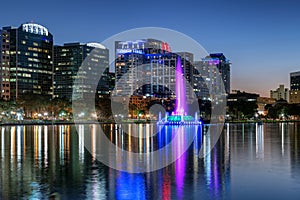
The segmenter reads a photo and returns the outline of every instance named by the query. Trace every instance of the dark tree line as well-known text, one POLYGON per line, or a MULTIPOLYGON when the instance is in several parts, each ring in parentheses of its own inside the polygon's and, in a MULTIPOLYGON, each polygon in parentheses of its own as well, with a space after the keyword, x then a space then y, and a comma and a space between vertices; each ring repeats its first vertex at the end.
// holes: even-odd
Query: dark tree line
POLYGON ((273 105, 271 105, 269 104, 265 106, 265 109, 268 110, 268 114, 267 117, 270 118, 274 119, 281 118, 287 118, 290 116, 299 116, 300 114, 300 104, 289 104, 286 102, 278 102, 273 105))
POLYGON ((254 117, 254 116, 257 111, 257 107, 258 109, 257 103, 254 101, 239 100, 235 101, 227 102, 228 106, 228 111, 230 115, 231 116, 235 119, 239 120, 240 119, 248 119, 254 117))

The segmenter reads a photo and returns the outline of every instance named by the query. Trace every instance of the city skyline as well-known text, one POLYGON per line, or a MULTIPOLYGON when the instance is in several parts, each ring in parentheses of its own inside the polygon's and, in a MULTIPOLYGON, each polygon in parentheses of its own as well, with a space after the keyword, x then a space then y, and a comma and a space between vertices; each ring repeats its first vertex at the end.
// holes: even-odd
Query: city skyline
POLYGON ((213 3, 185 1, 184 10, 181 4, 177 4, 170 2, 139 2, 135 1, 125 2, 104 2, 92 1, 88 4, 84 4, 80 1, 73 2, 69 1, 60 2, 54 1, 47 5, 48 12, 44 12, 41 5, 35 1, 25 2, 19 2, 17 7, 11 2, 6 2, 6 7, 13 7, 17 15, 10 15, 11 9, 5 9, 0 14, 0 21, 1 27, 9 25, 17 26, 28 21, 32 21, 44 25, 55 35, 54 44, 60 44, 78 41, 82 42, 103 41, 112 35, 134 28, 154 26, 172 29, 183 33, 198 41, 209 53, 222 52, 231 60, 232 66, 232 89, 236 89, 259 93, 263 96, 269 96, 269 91, 275 88, 280 84, 289 85, 289 73, 300 70, 300 60, 297 56, 297 52, 300 52, 300 47, 298 37, 300 30, 295 25, 300 19, 297 15, 298 2, 294 1, 285 2, 275 1, 270 4, 258 1, 244 2, 233 1, 227 2, 218 1, 213 3), (151 16, 143 13, 141 9, 145 8, 146 4, 154 7, 157 6, 161 9, 152 9, 151 16), (166 7, 175 12, 164 12, 166 7), (272 78, 268 75, 272 70, 272 78))
MULTIPOLYGON (((66 43, 62 46, 56 45, 53 46, 53 36, 48 29, 41 25, 33 23, 26 23, 16 27, 4 27, 0 29, 1 63, 1 97, 5 100, 17 100, 26 94, 34 94, 45 95, 44 90, 48 88, 46 95, 70 100, 71 95, 73 100, 94 94, 97 89, 97 96, 102 97, 109 94, 112 89, 110 85, 114 80, 113 75, 109 73, 109 49, 98 43, 66 43), (97 88, 95 88, 97 80, 97 73, 102 74, 101 69, 106 70, 97 88), (78 72, 80 65, 84 66, 78 72), (46 68, 48 71, 42 70, 46 68)), ((197 75, 197 82, 194 82, 196 69, 193 69, 194 57, 193 53, 181 52, 177 54, 171 53, 171 49, 168 43, 154 39, 142 40, 133 41, 114 41, 115 45, 115 49, 117 58, 115 67, 117 71, 116 77, 123 77, 125 71, 126 71, 136 64, 151 64, 150 68, 141 68, 141 73, 132 73, 132 78, 127 79, 119 88, 116 84, 115 91, 122 93, 127 91, 123 86, 127 85, 128 81, 134 83, 132 86, 128 85, 131 91, 129 94, 133 94, 136 89, 139 94, 144 93, 145 96, 159 96, 172 95, 169 89, 162 89, 165 87, 171 89, 175 82, 175 78, 170 70, 173 66, 178 56, 183 60, 184 74, 188 81, 193 85, 191 90, 206 92, 208 87, 202 86, 204 77, 207 81, 212 80, 216 80, 206 65, 216 64, 224 79, 225 89, 228 94, 230 90, 230 64, 223 54, 210 54, 211 58, 206 57, 204 63, 197 75), (140 77, 144 77, 154 86, 149 88, 149 84, 145 84, 140 92, 134 80, 142 81, 140 77), (170 65, 165 69, 160 69, 166 65, 170 65), (145 77, 145 72, 152 76, 145 77), (209 77, 208 75, 205 71, 209 72, 209 77)), ((211 81, 208 85, 211 87, 213 82, 220 88, 223 81, 211 81)), ((187 93, 192 94, 192 91, 187 93)))

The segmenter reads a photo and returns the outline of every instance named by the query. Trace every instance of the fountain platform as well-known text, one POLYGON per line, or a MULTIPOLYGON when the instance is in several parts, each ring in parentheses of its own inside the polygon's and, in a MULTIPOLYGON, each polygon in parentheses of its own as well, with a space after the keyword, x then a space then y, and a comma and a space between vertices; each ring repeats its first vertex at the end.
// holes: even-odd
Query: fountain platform
POLYGON ((167 120, 164 118, 156 123, 159 125, 202 125, 202 121, 195 120, 192 116, 178 116, 174 115, 176 116, 169 116, 167 119, 167 120))
POLYGON ((159 125, 202 125, 202 121, 199 119, 199 121, 196 114, 195 117, 193 117, 189 115, 170 115, 172 116, 167 116, 161 119, 156 123, 159 125))

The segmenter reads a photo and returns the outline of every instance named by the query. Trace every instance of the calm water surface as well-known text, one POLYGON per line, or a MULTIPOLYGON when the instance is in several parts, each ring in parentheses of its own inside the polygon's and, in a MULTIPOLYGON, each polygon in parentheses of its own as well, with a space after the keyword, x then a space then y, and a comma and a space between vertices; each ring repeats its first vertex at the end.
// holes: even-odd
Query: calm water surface
MULTIPOLYGON (((277 123, 260 125, 254 124, 225 124, 223 133, 210 154, 203 158, 199 158, 199 151, 205 144, 210 134, 201 135, 201 130, 193 128, 186 128, 182 141, 193 134, 195 140, 185 153, 176 162, 156 172, 139 174, 132 174, 115 170, 108 167, 97 161, 93 152, 87 151, 84 147, 84 139, 87 133, 92 138, 97 136, 97 131, 86 131, 93 130, 93 125, 81 125, 78 133, 74 126, 65 125, 49 126, 0 126, 0 199, 48 199, 51 193, 56 192, 60 194, 61 199, 300 199, 300 123, 277 123)), ((174 135, 171 127, 163 128, 162 134, 151 140, 133 140, 113 125, 103 125, 106 135, 113 143, 135 152, 144 152, 150 149, 158 149, 169 143, 174 135)), ((142 134, 151 132, 151 127, 141 125, 139 130, 142 134)), ((173 146, 172 152, 183 147, 173 146)))

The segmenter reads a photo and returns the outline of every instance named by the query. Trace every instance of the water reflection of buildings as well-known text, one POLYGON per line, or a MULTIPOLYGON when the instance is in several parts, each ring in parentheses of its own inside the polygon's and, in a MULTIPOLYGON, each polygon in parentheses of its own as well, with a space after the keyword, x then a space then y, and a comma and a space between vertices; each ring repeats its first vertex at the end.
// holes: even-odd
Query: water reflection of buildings
MULTIPOLYGON (((152 133, 153 129, 150 125, 138 127, 136 134, 145 138, 128 137, 126 133, 114 125, 103 125, 103 129, 110 141, 127 150, 139 153, 148 152, 165 147, 177 133, 180 141, 172 145, 170 151, 163 151, 164 154, 181 155, 185 148, 189 150, 172 164, 160 170, 150 173, 132 174, 115 170, 107 167, 96 161, 97 146, 101 145, 101 141, 98 141, 99 131, 91 125, 80 125, 76 135, 75 126, 61 126, 30 126, 2 127, 0 139, 0 179, 3 193, 1 198, 8 199, 22 196, 26 198, 43 198, 53 191, 57 191, 64 197, 73 198, 110 199, 153 199, 220 198, 227 194, 230 188, 230 146, 232 138, 227 127, 216 146, 205 158, 199 158, 199 150, 210 141, 210 133, 202 136, 200 128, 193 126, 187 128, 169 127, 163 129, 157 134, 147 139, 152 133), (190 147, 186 142, 189 137, 193 137, 194 141, 190 147), (90 142, 91 149, 90 153, 86 151, 85 147, 90 142)), ((132 158, 128 156, 129 162, 132 158)))
POLYGON ((244 195, 251 199, 258 197, 271 198, 281 198, 280 194, 288 198, 299 194, 299 190, 291 189, 295 185, 299 184, 299 161, 298 148, 299 140, 297 136, 298 133, 299 123, 286 123, 242 124, 231 124, 230 128, 232 142, 230 146, 231 150, 231 160, 233 173, 231 175, 232 198, 235 198, 244 195))
POLYGON ((264 134, 265 130, 265 126, 257 123, 255 124, 234 124, 230 125, 231 131, 230 129, 232 142, 231 145, 231 151, 232 159, 236 161, 240 160, 242 161, 246 157, 252 160, 253 159, 258 159, 263 160, 264 156, 265 150, 269 149, 268 143, 265 144, 266 134, 264 134))
POLYGON ((299 167, 300 161, 300 148, 299 150, 300 142, 300 137, 298 136, 300 128, 300 123, 293 123, 289 124, 289 132, 287 133, 290 137, 289 138, 290 149, 291 167, 291 175, 293 179, 299 180, 300 176, 300 171, 299 167))
POLYGON ((230 187, 230 143, 229 126, 226 126, 218 141, 215 146, 216 147, 211 148, 211 137, 214 137, 212 132, 211 134, 209 130, 203 137, 203 144, 204 152, 210 151, 203 159, 204 174, 203 174, 205 182, 203 183, 207 185, 207 198, 212 199, 216 199, 223 198, 229 193, 230 187))
MULTIPOLYGON (((187 137, 194 137, 194 142, 182 156, 172 164, 160 170, 151 173, 135 174, 109 169, 108 176, 108 181, 109 199, 166 199, 170 199, 174 198, 179 199, 207 197, 212 198, 219 198, 228 193, 230 185, 230 172, 229 167, 230 163, 229 148, 229 128, 226 133, 220 140, 210 154, 204 158, 199 158, 199 152, 202 147, 202 143, 210 141, 208 134, 202 137, 201 130, 197 129, 198 126, 185 127, 180 135, 180 128, 174 128, 174 126, 164 127, 155 137, 145 138, 139 138, 129 137, 130 133, 128 134, 112 125, 102 127, 107 134, 107 138, 119 147, 127 150, 140 153, 149 152, 159 149, 170 143, 179 129, 179 142, 172 146, 171 151, 161 151, 162 154, 180 154, 187 145, 187 137)), ((138 136, 149 136, 153 127, 149 126, 145 126, 137 130, 138 136)), ((98 131, 95 133, 96 126, 91 130, 91 134, 84 138, 85 142, 91 144, 91 140, 97 138, 98 131)), ((130 156, 126 161, 122 160, 115 160, 118 162, 123 162, 129 166, 132 166, 132 161, 130 156)), ((93 150, 91 155, 96 156, 93 150)), ((94 145, 99 145, 98 140, 94 145)), ((86 126, 87 129, 92 128, 86 126)))
POLYGON ((52 192, 58 190, 63 194, 71 191, 65 191, 63 187, 67 188, 67 184, 77 186, 84 184, 84 177, 81 175, 85 167, 82 163, 84 162, 86 156, 82 156, 84 150, 78 143, 78 137, 73 127, 61 125, 61 126, 41 126, 6 126, 1 127, 0 146, 0 164, 1 168, 0 173, 1 190, 6 192, 1 193, 0 199, 17 199, 20 197, 38 199, 44 198, 52 192))

